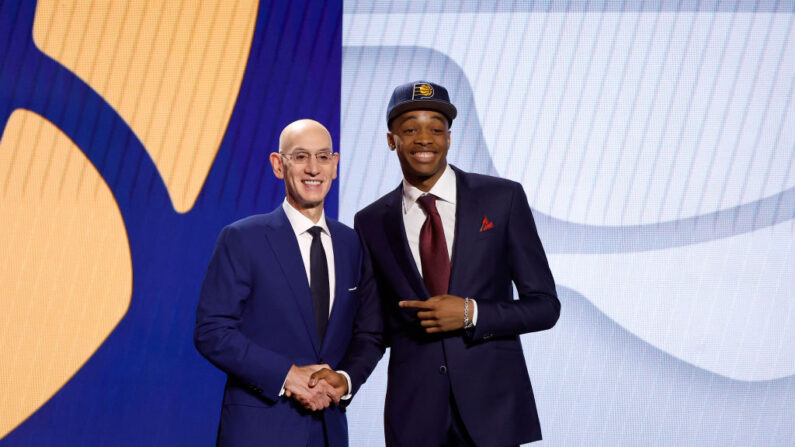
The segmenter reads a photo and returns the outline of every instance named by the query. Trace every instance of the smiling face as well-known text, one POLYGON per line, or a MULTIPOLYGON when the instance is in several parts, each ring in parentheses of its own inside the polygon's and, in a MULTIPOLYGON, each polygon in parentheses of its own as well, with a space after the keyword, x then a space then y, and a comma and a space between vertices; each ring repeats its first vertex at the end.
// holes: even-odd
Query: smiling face
POLYGON ((332 153, 332 141, 329 133, 320 123, 310 120, 299 120, 287 126, 282 132, 280 139, 280 153, 271 153, 270 158, 274 174, 277 178, 284 179, 287 201, 300 212, 316 222, 321 216, 324 199, 330 188, 332 182, 337 176, 338 154, 334 154, 329 163, 320 163, 314 155, 323 152, 332 153), (296 154, 310 154, 307 160, 302 163, 297 161, 296 154))
POLYGON ((407 182, 424 191, 429 191, 444 171, 447 165, 446 158, 450 143, 450 134, 447 118, 441 113, 430 110, 412 110, 397 116, 390 125, 390 131, 387 135, 388 143, 391 149, 396 150, 403 174, 407 182))

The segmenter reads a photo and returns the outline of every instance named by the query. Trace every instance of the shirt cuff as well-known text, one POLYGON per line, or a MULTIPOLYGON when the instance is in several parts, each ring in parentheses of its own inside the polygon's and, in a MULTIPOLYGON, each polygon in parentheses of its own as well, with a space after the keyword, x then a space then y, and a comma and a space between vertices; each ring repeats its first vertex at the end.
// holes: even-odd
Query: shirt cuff
POLYGON ((282 397, 285 394, 286 390, 285 386, 287 378, 286 376, 283 383, 283 384, 280 391, 278 395, 278 397, 282 397))
POLYGON ((352 386, 351 379, 348 373, 344 371, 340 370, 335 371, 344 376, 346 380, 347 384, 347 393, 341 397, 341 400, 347 400, 351 399, 352 395, 352 386))
POLYGON ((473 325, 477 325, 478 315, 478 309, 477 302, 473 299, 470 298, 470 303, 474 304, 473 305, 473 310, 472 323, 473 325))

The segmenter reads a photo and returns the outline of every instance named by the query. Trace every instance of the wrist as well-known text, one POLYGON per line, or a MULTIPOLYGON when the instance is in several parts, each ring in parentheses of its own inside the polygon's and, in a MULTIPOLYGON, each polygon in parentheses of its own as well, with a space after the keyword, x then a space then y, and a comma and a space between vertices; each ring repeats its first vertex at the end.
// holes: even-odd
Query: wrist
POLYGON ((346 390, 340 400, 349 400, 352 396, 352 384, 351 379, 349 375, 346 371, 340 370, 335 371, 344 377, 345 380, 346 390))
POLYGON ((472 316, 473 312, 471 309, 471 305, 474 301, 467 297, 464 300, 464 322, 463 329, 470 329, 474 327, 474 324, 472 316))

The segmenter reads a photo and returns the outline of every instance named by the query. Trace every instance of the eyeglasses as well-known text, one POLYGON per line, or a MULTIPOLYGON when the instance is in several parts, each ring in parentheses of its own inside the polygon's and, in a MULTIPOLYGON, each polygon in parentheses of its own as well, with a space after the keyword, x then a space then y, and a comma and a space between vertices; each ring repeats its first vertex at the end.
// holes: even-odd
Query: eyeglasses
POLYGON ((287 158, 293 162, 297 164, 307 164, 313 156, 319 164, 328 164, 332 162, 336 153, 326 151, 313 154, 303 151, 298 151, 290 154, 280 153, 280 155, 287 158))

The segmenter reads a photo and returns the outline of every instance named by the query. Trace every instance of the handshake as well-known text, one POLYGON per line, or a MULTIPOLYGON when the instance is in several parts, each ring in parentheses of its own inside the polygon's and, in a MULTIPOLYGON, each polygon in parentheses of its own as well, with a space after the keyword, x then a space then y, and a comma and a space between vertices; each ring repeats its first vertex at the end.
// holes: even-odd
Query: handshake
POLYGON ((285 396, 294 399, 306 409, 312 411, 318 411, 329 407, 332 403, 339 404, 341 398, 348 393, 348 383, 346 377, 330 369, 330 365, 322 364, 301 366, 292 365, 288 373, 284 384, 285 396))

